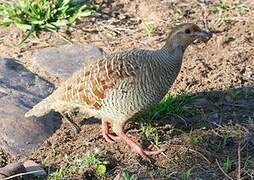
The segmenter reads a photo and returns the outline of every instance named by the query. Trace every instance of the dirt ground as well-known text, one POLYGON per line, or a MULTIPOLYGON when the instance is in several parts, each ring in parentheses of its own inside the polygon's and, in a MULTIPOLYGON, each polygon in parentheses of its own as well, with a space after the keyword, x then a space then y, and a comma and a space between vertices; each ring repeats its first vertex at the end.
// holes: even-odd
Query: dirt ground
MULTIPOLYGON (((14 27, 0 30, 0 57, 9 57, 16 58, 32 71, 58 85, 60 81, 54 77, 48 77, 46 72, 32 64, 29 57, 34 50, 41 48, 74 42, 85 42, 100 47, 107 53, 129 49, 134 47, 138 48, 155 49, 161 47, 171 27, 181 22, 194 22, 214 32, 212 39, 206 44, 195 44, 188 48, 185 54, 182 69, 175 83, 170 92, 174 95, 178 95, 182 92, 187 92, 193 97, 191 101, 183 105, 184 113, 161 119, 151 124, 158 130, 161 144, 167 148, 165 152, 152 157, 152 163, 143 162, 127 145, 122 142, 107 145, 100 132, 100 121, 94 120, 81 121, 82 131, 77 135, 73 134, 68 125, 64 123, 40 148, 27 157, 54 169, 66 166, 69 162, 64 158, 84 154, 95 149, 100 152, 100 159, 107 164, 107 172, 105 177, 99 177, 92 169, 83 169, 69 176, 68 179, 112 179, 124 170, 128 171, 141 179, 185 179, 189 172, 190 179, 230 179, 236 179, 240 176, 244 179, 254 179, 254 54, 254 2, 250 0, 243 1, 224 0, 224 7, 220 1, 204 0, 183 1, 177 0, 146 1, 138 0, 101 0, 96 2, 99 6, 99 10, 94 15, 80 20, 77 26, 70 28, 68 32, 60 32, 56 35, 45 31, 39 34, 20 47, 15 46, 21 38, 22 32, 14 27), (230 160, 230 168, 225 170, 226 159, 230 160), (147 32, 148 24, 152 24, 149 32, 147 32)), ((143 143, 139 123, 131 122, 126 128, 128 133, 143 143)), ((0 151, 0 167, 12 161, 12 158, 0 151)))

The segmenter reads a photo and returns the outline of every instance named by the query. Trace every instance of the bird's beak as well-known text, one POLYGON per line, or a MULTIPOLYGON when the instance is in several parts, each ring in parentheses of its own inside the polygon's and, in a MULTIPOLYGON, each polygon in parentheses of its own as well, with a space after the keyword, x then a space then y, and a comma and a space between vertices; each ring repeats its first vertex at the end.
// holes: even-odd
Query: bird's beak
POLYGON ((202 30, 195 32, 194 35, 198 40, 206 42, 212 37, 212 33, 211 32, 203 31, 205 30, 202 30))

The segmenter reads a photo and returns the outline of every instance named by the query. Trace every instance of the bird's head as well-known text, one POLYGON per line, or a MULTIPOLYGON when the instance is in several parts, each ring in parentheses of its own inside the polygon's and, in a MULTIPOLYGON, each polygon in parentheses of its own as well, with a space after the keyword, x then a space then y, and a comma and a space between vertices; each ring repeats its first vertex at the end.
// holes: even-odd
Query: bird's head
POLYGON ((165 46, 172 47, 181 47, 184 49, 188 47, 188 45, 192 44, 195 40, 197 40, 205 42, 207 41, 212 37, 212 33, 205 31, 199 28, 196 24, 190 23, 186 23, 177 26, 173 28, 169 35, 165 46))

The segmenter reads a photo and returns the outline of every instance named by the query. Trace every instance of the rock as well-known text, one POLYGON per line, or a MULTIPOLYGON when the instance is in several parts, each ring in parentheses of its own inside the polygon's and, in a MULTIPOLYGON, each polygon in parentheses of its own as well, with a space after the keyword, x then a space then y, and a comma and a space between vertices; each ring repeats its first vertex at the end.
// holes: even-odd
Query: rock
POLYGON ((37 50, 37 51, 33 53, 32 59, 36 65, 43 69, 51 75, 60 78, 60 80, 64 80, 70 76, 72 74, 81 68, 83 64, 88 63, 102 56, 102 50, 93 46, 86 44, 74 44, 70 45, 65 45, 57 47, 51 47, 43 49, 37 50))
POLYGON ((42 168, 42 166, 38 164, 31 160, 29 160, 22 163, 20 162, 8 164, 7 166, 0 168, 0 178, 3 179, 11 176, 21 174, 28 173, 30 173, 26 175, 32 176, 30 175, 37 176, 45 176, 47 175, 46 171, 42 168))
POLYGON ((1 179, 17 174, 26 172, 25 168, 22 163, 10 163, 12 164, 8 164, 7 166, 0 168, 0 177, 1 179))
POLYGON ((31 151, 35 148, 54 132, 56 128, 60 127, 60 120, 55 113, 51 113, 46 116, 39 118, 25 118, 24 115, 27 111, 40 101, 51 93, 54 88, 52 84, 27 70, 25 67, 14 60, 10 59, 2 59, 0 62, 0 133, 0 147, 13 156, 18 157, 26 154, 31 151))
POLYGON ((36 176, 46 176, 47 174, 46 172, 40 164, 38 164, 35 162, 31 160, 28 160, 23 163, 25 164, 23 164, 26 170, 26 172, 35 172, 31 175, 36 176))

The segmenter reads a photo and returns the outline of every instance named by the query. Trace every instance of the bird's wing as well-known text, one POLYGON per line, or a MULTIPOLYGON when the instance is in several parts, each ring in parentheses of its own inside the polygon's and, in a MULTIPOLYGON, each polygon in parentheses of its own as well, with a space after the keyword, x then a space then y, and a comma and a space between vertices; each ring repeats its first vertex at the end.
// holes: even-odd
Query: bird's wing
POLYGON ((58 97, 62 100, 67 102, 71 102, 86 105, 90 108, 96 109, 100 109, 102 105, 102 100, 106 97, 106 93, 112 89, 117 88, 118 81, 136 76, 139 67, 135 60, 134 56, 130 56, 128 53, 123 54, 117 53, 119 54, 114 54, 103 58, 98 60, 94 63, 85 65, 83 69, 73 75, 73 76, 60 86, 59 91, 58 97))

